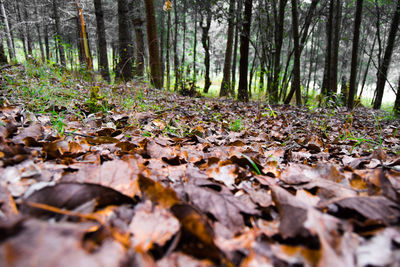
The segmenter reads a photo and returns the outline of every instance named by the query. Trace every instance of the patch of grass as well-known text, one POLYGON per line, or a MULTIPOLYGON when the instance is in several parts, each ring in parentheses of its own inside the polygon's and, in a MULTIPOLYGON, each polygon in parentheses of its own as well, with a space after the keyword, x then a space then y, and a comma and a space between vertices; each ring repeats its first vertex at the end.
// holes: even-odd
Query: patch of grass
POLYGON ((237 119, 229 124, 229 128, 231 131, 238 132, 241 130, 242 130, 243 126, 242 120, 241 118, 237 118, 237 119))

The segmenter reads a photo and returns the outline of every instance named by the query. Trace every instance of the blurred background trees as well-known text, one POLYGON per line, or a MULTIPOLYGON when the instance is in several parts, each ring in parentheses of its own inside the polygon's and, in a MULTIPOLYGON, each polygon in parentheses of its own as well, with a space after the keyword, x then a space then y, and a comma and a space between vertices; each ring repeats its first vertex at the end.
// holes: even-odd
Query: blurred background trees
POLYGON ((29 58, 60 65, 73 70, 84 70, 88 68, 87 55, 93 57, 94 71, 107 81, 147 79, 157 88, 167 88, 184 93, 196 91, 213 96, 236 97, 242 100, 261 98, 272 103, 288 103, 307 104, 316 99, 322 104, 347 105, 351 108, 361 103, 371 105, 378 110, 384 102, 394 104, 399 87, 399 60, 398 31, 400 16, 400 1, 311 0, 303 1, 272 0, 181 0, 177 1, 153 0, 36 0, 32 1, 24 0, 6 1, 0 0, 0 62, 21 62, 29 58), (87 51, 82 39, 87 36, 87 51), (360 22, 355 21, 360 10, 360 22), (86 32, 81 32, 83 20, 86 32), (165 10, 167 1, 171 5, 165 10))

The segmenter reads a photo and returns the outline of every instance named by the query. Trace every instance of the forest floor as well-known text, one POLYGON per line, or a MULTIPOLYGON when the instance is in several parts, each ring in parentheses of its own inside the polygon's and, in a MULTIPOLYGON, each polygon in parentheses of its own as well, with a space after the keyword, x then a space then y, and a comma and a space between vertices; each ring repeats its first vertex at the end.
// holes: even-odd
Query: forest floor
POLYGON ((77 75, 45 66, 21 65, 2 68, 0 122, 0 266, 300 266, 400 266, 400 121, 383 112, 364 108, 347 111, 345 107, 313 108, 266 104, 262 102, 243 103, 228 99, 194 98, 185 97, 169 92, 151 89, 145 84, 133 82, 112 86, 97 82, 89 82, 77 75))

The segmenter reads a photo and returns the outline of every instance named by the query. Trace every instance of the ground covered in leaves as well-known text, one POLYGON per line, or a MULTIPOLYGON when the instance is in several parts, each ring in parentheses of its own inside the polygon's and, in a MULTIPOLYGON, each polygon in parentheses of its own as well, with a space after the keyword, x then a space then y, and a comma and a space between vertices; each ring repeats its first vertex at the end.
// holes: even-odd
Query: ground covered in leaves
POLYGON ((29 65, 2 68, 0 123, 0 266, 278 266, 399 266, 400 258, 400 140, 399 121, 384 113, 362 108, 350 112, 343 108, 298 108, 291 106, 271 106, 263 102, 242 103, 227 99, 190 98, 163 91, 152 90, 140 83, 109 86, 72 77, 70 73, 29 65))

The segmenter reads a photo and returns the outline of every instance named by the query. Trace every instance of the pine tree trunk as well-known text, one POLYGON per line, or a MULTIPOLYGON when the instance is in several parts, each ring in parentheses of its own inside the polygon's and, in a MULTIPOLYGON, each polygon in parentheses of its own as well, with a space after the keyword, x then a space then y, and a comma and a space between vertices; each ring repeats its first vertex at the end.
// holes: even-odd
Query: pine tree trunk
POLYGON ((143 77, 144 75, 144 62, 145 52, 143 27, 144 21, 141 15, 141 14, 143 7, 141 3, 143 2, 139 1, 132 1, 133 6, 132 23, 134 27, 135 34, 136 50, 135 75, 139 77, 143 77))
POLYGON ((173 43, 174 51, 174 70, 175 80, 174 87, 174 91, 176 91, 178 90, 178 86, 180 82, 181 78, 180 79, 179 63, 178 52, 177 48, 178 44, 178 24, 179 26, 178 19, 178 11, 177 4, 175 4, 174 7, 174 25, 175 23, 174 30, 174 45, 173 43))
POLYGON ((397 31, 399 26, 400 16, 400 0, 398 0, 396 9, 392 20, 389 34, 387 44, 385 51, 384 56, 382 63, 379 67, 378 72, 377 82, 376 95, 375 101, 373 107, 375 109, 380 109, 384 93, 384 89, 386 82, 388 70, 391 62, 391 58, 393 51, 397 31))
POLYGON ((235 95, 236 79, 236 72, 237 58, 237 54, 239 39, 239 33, 240 29, 239 25, 239 21, 241 21, 241 18, 240 18, 242 10, 242 1, 244 0, 238 0, 238 4, 236 12, 236 17, 235 34, 234 43, 233 54, 231 76, 231 86, 229 92, 229 94, 233 96, 235 95))
POLYGON ((397 92, 395 101, 393 110, 396 116, 399 116, 400 114, 400 77, 399 75, 398 83, 397 92))
POLYGON ((118 20, 119 42, 119 62, 118 64, 116 78, 124 81, 128 81, 133 78, 132 67, 132 56, 130 47, 131 41, 131 35, 129 27, 129 19, 128 0, 118 0, 118 20))
POLYGON ((104 15, 102 7, 102 3, 101 0, 94 0, 95 13, 96 17, 97 34, 98 54, 99 66, 99 70, 101 75, 105 81, 109 82, 111 81, 110 77, 108 60, 107 51, 106 30, 105 31, 104 15))
POLYGON ((301 95, 300 72, 300 55, 301 57, 300 50, 299 37, 298 22, 297 0, 292 0, 292 24, 293 34, 294 52, 295 56, 294 57, 294 61, 292 81, 290 93, 289 94, 285 101, 285 104, 289 104, 294 93, 296 93, 296 102, 297 106, 301 106, 301 95))
POLYGON ((60 59, 60 62, 63 67, 66 67, 66 61, 63 43, 62 34, 61 36, 60 18, 58 12, 58 1, 56 0, 52 0, 53 6, 53 13, 55 22, 56 32, 56 46, 57 46, 60 59))
POLYGON ((238 100, 247 102, 249 100, 247 86, 248 88, 248 83, 247 79, 248 73, 248 65, 249 51, 250 33, 251 27, 252 5, 252 0, 245 0, 244 5, 245 8, 244 13, 244 18, 241 35, 240 42, 240 63, 239 72, 240 74, 238 92, 238 100))
POLYGON ((210 43, 209 34, 208 34, 210 29, 212 17, 212 15, 210 7, 206 9, 207 14, 206 23, 203 27, 203 20, 201 21, 202 35, 202 44, 205 51, 205 56, 204 60, 205 68, 205 78, 204 93, 208 93, 208 91, 211 85, 210 74, 210 43))
POLYGON ((170 90, 170 41, 171 23, 171 16, 169 10, 167 13, 167 31, 166 50, 166 89, 169 90, 170 90))
POLYGON ((144 0, 146 12, 146 20, 148 43, 150 58, 151 82, 155 88, 160 89, 162 88, 161 65, 159 54, 159 48, 156 25, 156 20, 154 12, 154 0, 144 0))
MULTIPOLYGON (((41 28, 40 27, 41 21, 38 21, 35 25, 37 31, 38 39, 40 50, 42 61, 45 62, 46 58, 44 49, 43 44, 41 28)), ((37 7, 37 0, 35 0, 34 3, 34 11, 36 18, 39 18, 39 13, 37 7)))
POLYGON ((194 25, 194 35, 193 52, 193 68, 192 66, 193 72, 193 76, 192 81, 194 86, 196 83, 196 70, 197 52, 197 22, 198 22, 197 18, 198 14, 196 6, 195 8, 194 25))
POLYGON ((354 97, 356 93, 356 83, 357 67, 358 63, 357 62, 359 43, 360 27, 362 16, 362 12, 363 0, 357 0, 356 11, 355 19, 354 24, 353 43, 352 54, 351 68, 350 77, 349 96, 348 97, 347 106, 349 109, 353 109, 354 103, 354 97))
POLYGON ((327 95, 331 90, 330 86, 331 76, 331 70, 332 50, 333 28, 334 1, 336 0, 330 0, 329 14, 328 16, 326 28, 326 40, 327 38, 326 45, 325 64, 323 80, 322 87, 322 92, 320 92, 324 95, 327 95))
POLYGON ((235 4, 236 0, 230 0, 230 2, 228 14, 228 28, 225 55, 223 73, 223 78, 221 84, 220 93, 220 97, 225 96, 227 96, 231 86, 231 80, 230 69, 232 58, 233 38, 234 40, 233 32, 234 34, 234 20, 235 4))
POLYGON ((287 4, 287 0, 279 0, 279 7, 278 12, 274 12, 275 27, 274 40, 275 43, 274 60, 273 79, 271 87, 270 96, 270 101, 276 104, 279 100, 279 77, 281 73, 281 53, 283 41, 284 25, 285 7, 287 4))
POLYGON ((10 34, 10 29, 6 12, 5 11, 4 4, 4 0, 0 0, 0 7, 4 25, 6 34, 7 43, 10 60, 11 61, 13 61, 15 59, 15 55, 13 47, 11 33, 10 34))

